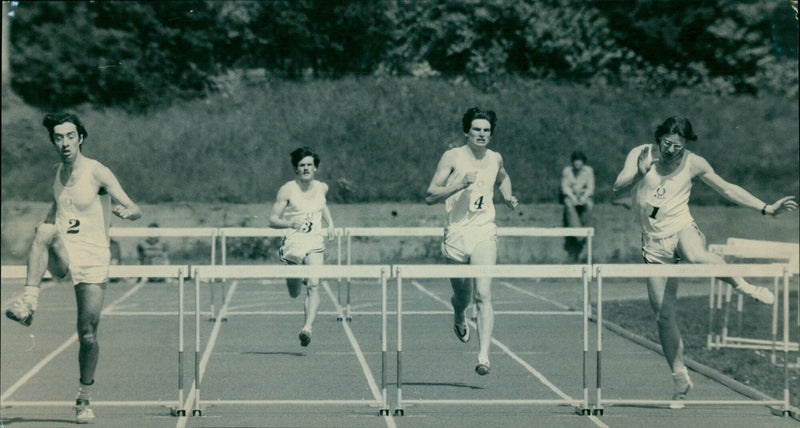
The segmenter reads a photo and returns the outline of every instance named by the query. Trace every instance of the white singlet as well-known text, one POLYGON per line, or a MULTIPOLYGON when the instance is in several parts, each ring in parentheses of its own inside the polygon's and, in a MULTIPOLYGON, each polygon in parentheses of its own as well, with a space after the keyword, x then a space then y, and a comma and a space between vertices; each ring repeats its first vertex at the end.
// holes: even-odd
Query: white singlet
POLYGON ((110 225, 111 207, 111 198, 108 194, 99 195, 100 185, 94 178, 93 171, 102 164, 95 160, 84 158, 85 165, 74 173, 78 174, 71 186, 63 186, 60 177, 62 165, 58 166, 53 188, 56 202, 55 226, 60 232, 69 256, 70 272, 74 284, 83 283, 101 284, 108 281, 110 258, 108 229, 110 225))
MULTIPOLYGON (((632 191, 632 200, 636 217, 641 226, 644 233, 653 238, 664 238, 676 234, 688 225, 694 222, 690 212, 688 203, 692 186, 691 159, 694 155, 689 150, 685 150, 679 165, 673 172, 665 176, 659 175, 655 163, 648 172, 634 187, 632 191)), ((659 149, 655 146, 651 145, 651 151, 659 149)), ((637 148, 641 150, 648 145, 644 145, 637 148)))
POLYGON ((287 262, 295 264, 302 264, 308 253, 324 252, 325 248, 322 227, 322 211, 326 203, 327 184, 315 180, 312 181, 308 191, 303 192, 295 180, 286 183, 279 193, 288 188, 289 202, 282 214, 283 219, 290 221, 300 220, 305 223, 302 229, 289 229, 280 250, 281 259, 287 262))
POLYGON ((487 149, 484 158, 479 160, 475 158, 469 146, 464 145, 450 150, 455 154, 454 167, 446 182, 446 186, 456 182, 461 182, 467 173, 476 172, 476 181, 467 188, 459 191, 447 198, 445 202, 445 209, 447 216, 444 241, 442 245, 442 251, 444 255, 452 260, 464 263, 468 262, 471 254, 478 243, 496 239, 495 208, 493 203, 494 189, 500 165, 500 155, 491 150, 487 149))

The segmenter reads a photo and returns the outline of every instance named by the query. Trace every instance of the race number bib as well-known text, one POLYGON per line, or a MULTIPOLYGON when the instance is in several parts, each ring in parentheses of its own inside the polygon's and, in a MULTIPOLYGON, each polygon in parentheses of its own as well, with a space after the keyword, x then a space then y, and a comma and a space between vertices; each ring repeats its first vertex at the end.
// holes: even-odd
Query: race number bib
POLYGON ((475 194, 471 195, 469 208, 471 212, 475 212, 484 211, 489 203, 491 202, 490 197, 491 196, 480 193, 482 194, 475 194))
POLYGON ((305 219, 300 231, 304 233, 310 233, 312 230, 314 225, 313 220, 313 214, 310 212, 308 212, 305 219))

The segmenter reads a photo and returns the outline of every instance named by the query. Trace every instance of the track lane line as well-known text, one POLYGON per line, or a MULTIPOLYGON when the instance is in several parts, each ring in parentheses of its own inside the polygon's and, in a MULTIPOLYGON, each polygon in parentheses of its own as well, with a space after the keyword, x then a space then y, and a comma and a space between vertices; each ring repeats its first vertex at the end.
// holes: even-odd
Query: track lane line
MULTIPOLYGON (((575 401, 574 399, 562 391, 552 383, 548 379, 496 338, 492 337, 492 343, 516 361, 563 399, 569 401, 575 401)), ((426 288, 417 281, 412 281, 413 285, 422 292, 447 307, 452 308, 451 303, 445 300, 426 288)), ((604 428, 608 428, 608 425, 595 416, 588 416, 588 418, 598 426, 604 428)), ((468 319, 471 327, 477 329, 477 324, 468 319)))
MULTIPOLYGON (((381 403, 382 397, 382 393, 368 365, 358 342, 349 326, 348 322, 344 321, 341 324, 356 354, 358 360, 369 385, 371 391, 376 401, 381 403)), ((321 281, 322 284, 331 301, 339 312, 341 309, 333 293, 327 281, 321 281)), ((388 428, 397 428, 392 415, 389 415, 382 416, 388 428)))
MULTIPOLYGON (((0 402, 7 400, 9 397, 34 376, 46 365, 71 345, 77 341, 77 332, 74 333, 58 347, 39 362, 16 382, 5 391, 0 398, 0 402)), ((105 307, 101 313, 101 317, 109 311, 113 310, 114 307, 129 297, 141 288, 141 284, 137 284, 117 299, 105 307)))
MULTIPOLYGON (((199 373, 201 383, 212 351, 221 328, 221 320, 226 317, 228 305, 231 302, 233 294, 238 286, 238 281, 233 281, 226 296, 225 303, 221 308, 217 317, 200 361, 199 373)), ((185 412, 186 416, 180 416, 176 424, 176 428, 185 428, 192 411, 191 407, 194 401, 195 396, 197 392, 197 379, 192 381, 190 390, 182 407, 185 412)), ((200 329, 200 326, 195 327, 200 329)))

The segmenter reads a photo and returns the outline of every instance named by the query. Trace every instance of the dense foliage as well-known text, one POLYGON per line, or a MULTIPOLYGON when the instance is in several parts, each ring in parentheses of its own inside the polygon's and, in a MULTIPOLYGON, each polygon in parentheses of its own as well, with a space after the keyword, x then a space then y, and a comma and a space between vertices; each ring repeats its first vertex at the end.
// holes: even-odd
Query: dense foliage
POLYGON ((797 95, 797 23, 789 2, 721 0, 702 1, 604 0, 306 0, 230 1, 194 0, 169 2, 14 2, 11 27, 13 87, 28 103, 49 108, 69 107, 86 102, 139 109, 226 89, 224 77, 240 70, 256 70, 264 78, 298 78, 374 74, 378 75, 461 76, 483 89, 490 89, 504 75, 666 91, 688 88, 716 94, 772 92, 797 95))

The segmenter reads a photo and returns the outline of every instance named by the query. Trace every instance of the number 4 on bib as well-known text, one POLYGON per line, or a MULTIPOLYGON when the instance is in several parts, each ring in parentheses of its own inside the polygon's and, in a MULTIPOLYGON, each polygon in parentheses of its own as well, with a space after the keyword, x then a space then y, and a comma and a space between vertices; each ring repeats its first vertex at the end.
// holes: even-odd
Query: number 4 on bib
POLYGON ((484 195, 481 195, 476 198, 473 199, 470 204, 470 210, 474 212, 481 211, 485 209, 484 195))

